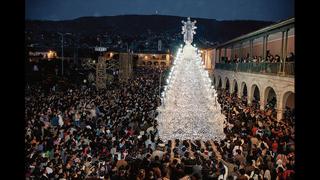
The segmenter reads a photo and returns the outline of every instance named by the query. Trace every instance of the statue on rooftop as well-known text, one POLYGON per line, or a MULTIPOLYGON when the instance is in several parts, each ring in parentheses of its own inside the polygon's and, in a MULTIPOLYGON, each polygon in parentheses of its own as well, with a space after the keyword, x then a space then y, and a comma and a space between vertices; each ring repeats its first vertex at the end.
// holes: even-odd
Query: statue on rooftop
POLYGON ((182 34, 184 34, 184 42, 187 44, 191 44, 193 41, 193 35, 196 34, 195 30, 197 27, 195 26, 196 20, 192 22, 191 23, 190 17, 188 17, 188 21, 187 22, 183 21, 181 22, 183 23, 182 30, 182 34))

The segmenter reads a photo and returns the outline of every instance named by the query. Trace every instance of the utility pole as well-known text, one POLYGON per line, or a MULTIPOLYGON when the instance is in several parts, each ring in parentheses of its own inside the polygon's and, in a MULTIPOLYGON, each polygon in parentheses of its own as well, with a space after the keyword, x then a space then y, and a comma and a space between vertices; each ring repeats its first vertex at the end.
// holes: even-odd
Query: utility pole
POLYGON ((63 46, 64 40, 63 42, 64 35, 71 35, 71 33, 65 33, 65 34, 58 32, 58 33, 61 37, 61 57, 62 55, 61 60, 61 74, 63 77, 63 65, 64 57, 63 50, 63 46))
POLYGON ((62 37, 61 40, 62 55, 61 72, 62 71, 61 73, 63 77, 64 74, 64 35, 71 35, 71 33, 64 33, 66 34, 60 33, 58 31, 58 34, 62 37))

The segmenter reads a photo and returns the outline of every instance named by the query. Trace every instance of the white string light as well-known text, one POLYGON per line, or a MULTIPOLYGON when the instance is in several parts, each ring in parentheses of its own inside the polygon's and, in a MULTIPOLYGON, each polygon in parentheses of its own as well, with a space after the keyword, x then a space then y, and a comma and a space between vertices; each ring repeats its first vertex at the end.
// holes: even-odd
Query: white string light
POLYGON ((221 108, 217 100, 217 94, 207 71, 202 67, 201 58, 197 52, 198 49, 187 43, 183 48, 178 49, 177 55, 169 74, 167 81, 167 83, 161 96, 162 105, 157 110, 159 114, 156 119, 157 119, 159 125, 158 129, 160 138, 165 141, 175 139, 196 139, 207 140, 211 139, 220 140, 226 138, 223 130, 226 117, 221 112, 221 108))

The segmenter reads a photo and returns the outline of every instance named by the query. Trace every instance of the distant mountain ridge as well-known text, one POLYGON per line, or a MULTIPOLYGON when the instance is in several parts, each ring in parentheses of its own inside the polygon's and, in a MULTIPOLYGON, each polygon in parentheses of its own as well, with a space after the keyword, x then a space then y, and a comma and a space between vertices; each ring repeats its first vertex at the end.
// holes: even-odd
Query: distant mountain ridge
MULTIPOLYGON (((37 20, 25 20, 25 27, 27 31, 29 30, 39 32, 63 32, 80 33, 84 35, 94 35, 107 32, 113 34, 132 36, 137 36, 144 35, 150 31, 154 33, 164 33, 175 34, 181 32, 182 20, 186 20, 186 17, 159 15, 121 15, 117 16, 86 17, 77 18, 72 20, 55 21, 37 20)), ((214 19, 196 18, 190 18, 197 21, 196 25, 198 28, 196 31, 198 37, 214 42, 214 41, 223 42, 244 34, 251 32, 272 24, 275 22, 248 20, 218 21, 214 19)))

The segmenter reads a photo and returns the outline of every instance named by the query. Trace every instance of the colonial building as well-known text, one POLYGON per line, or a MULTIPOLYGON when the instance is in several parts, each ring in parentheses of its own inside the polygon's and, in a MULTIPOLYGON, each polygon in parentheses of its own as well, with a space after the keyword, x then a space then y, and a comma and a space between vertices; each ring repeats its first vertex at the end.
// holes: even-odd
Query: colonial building
POLYGON ((200 52, 203 63, 204 66, 206 70, 212 70, 212 69, 214 65, 212 64, 212 60, 214 56, 215 49, 213 48, 200 48, 200 52))
POLYGON ((260 105, 260 109, 264 109, 266 104, 272 100, 276 99, 277 119, 281 121, 285 107, 294 108, 295 83, 294 76, 294 35, 294 18, 286 20, 230 40, 215 47, 212 51, 212 66, 213 80, 215 87, 227 90, 232 93, 236 93, 240 97, 246 96, 248 104, 251 104, 253 100, 258 101, 260 105), (278 60, 272 60, 276 56, 278 60))
MULTIPOLYGON (((141 66, 158 67, 166 67, 170 66, 172 61, 173 57, 169 52, 157 51, 145 51, 141 52, 134 52, 130 53, 132 54, 133 63, 137 66, 141 66)), ((105 60, 110 60, 114 58, 115 54, 117 56, 122 53, 121 52, 115 51, 109 51, 105 53, 104 56, 107 59, 105 60)))
POLYGON ((171 53, 163 52, 137 52, 139 53, 134 53, 138 56, 138 60, 137 65, 140 66, 145 66, 162 67, 167 67, 171 64, 172 58, 173 57, 169 54, 171 53))

